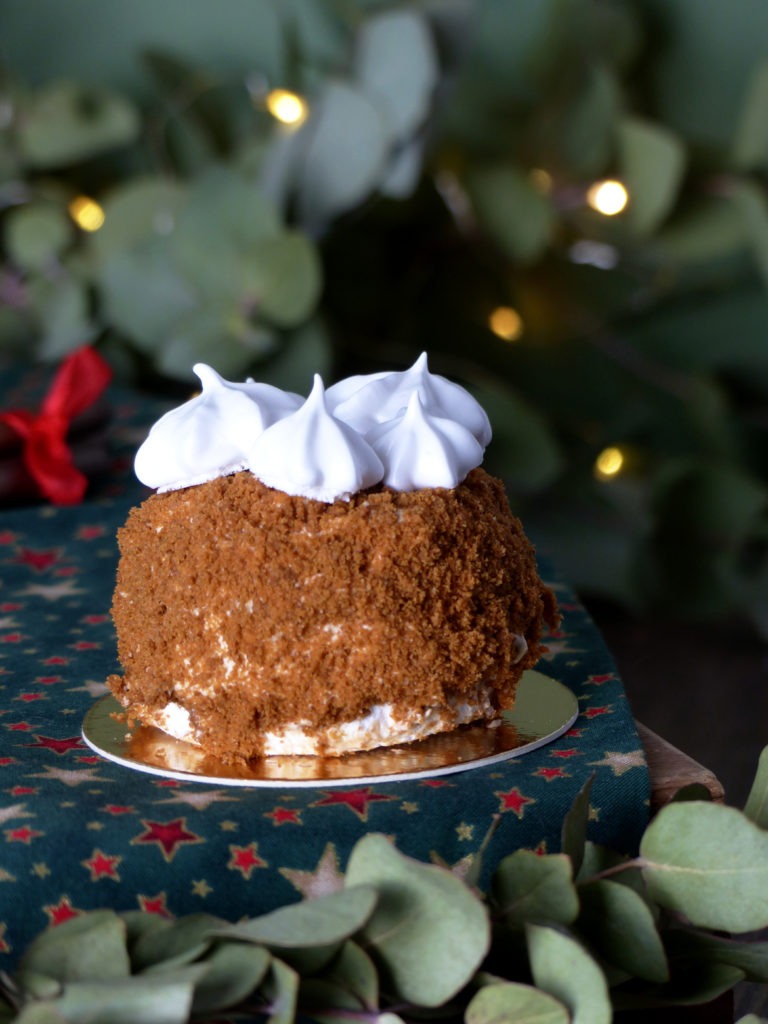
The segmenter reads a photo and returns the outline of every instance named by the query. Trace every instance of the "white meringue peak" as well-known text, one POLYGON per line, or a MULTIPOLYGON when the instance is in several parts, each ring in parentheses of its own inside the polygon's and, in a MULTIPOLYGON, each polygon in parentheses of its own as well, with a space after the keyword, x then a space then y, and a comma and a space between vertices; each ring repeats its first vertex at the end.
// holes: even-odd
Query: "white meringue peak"
POLYGON ((484 449, 490 441, 492 434, 490 422, 482 407, 465 388, 429 371, 427 353, 422 353, 411 368, 405 371, 352 376, 332 385, 327 392, 328 406, 336 417, 348 423, 365 436, 380 424, 402 415, 414 391, 418 392, 422 407, 427 413, 460 423, 470 431, 484 449))
POLYGON ((228 382, 206 364, 198 363, 192 368, 203 386, 200 394, 162 416, 153 426, 135 456, 134 469, 139 480, 146 485, 164 491, 199 484, 245 468, 246 451, 255 439, 276 421, 294 411, 303 403, 301 396, 249 380, 244 383, 228 382))
POLYGON ((301 496, 330 503, 339 498, 348 500, 351 495, 374 485, 382 479, 384 471, 381 461, 368 443, 353 427, 335 418, 328 410, 323 382, 316 373, 312 391, 306 401, 297 411, 275 423, 256 439, 248 452, 247 468, 266 485, 292 495, 301 496))
POLYGON ((423 408, 419 392, 415 390, 412 394, 405 412, 395 419, 379 425, 369 432, 368 440, 385 467, 384 484, 398 491, 411 491, 423 488, 454 488, 483 460, 484 448, 469 430, 460 423, 428 412, 423 408))

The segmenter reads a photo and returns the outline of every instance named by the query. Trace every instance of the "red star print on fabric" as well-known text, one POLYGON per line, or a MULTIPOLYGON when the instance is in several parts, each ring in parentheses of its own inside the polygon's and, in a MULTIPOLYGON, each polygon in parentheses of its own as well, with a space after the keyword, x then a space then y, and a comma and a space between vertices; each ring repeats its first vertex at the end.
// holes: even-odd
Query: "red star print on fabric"
POLYGON ((439 779, 428 779, 420 781, 420 785, 431 788, 440 788, 449 786, 453 786, 455 784, 439 779))
POLYGON ((10 731, 17 731, 24 732, 29 731, 33 728, 32 724, 25 721, 19 722, 6 724, 6 728, 10 731))
POLYGON ((90 540, 105 536, 105 528, 100 525, 82 525, 78 530, 76 534, 76 538, 82 540, 90 540))
POLYGON ((41 663, 47 665, 66 665, 69 663, 69 659, 65 657, 61 656, 50 656, 46 658, 41 660, 41 663))
POLYGON ((28 747, 38 747, 48 749, 58 754, 63 754, 73 749, 84 749, 84 745, 79 736, 60 739, 35 734, 37 742, 24 745, 28 747))
POLYGON ((156 914, 163 917, 170 917, 171 915, 167 905, 167 898, 166 893, 162 892, 153 897, 138 895, 137 898, 140 909, 145 912, 156 914))
POLYGON ((38 684, 48 686, 62 681, 62 677, 59 675, 53 675, 49 676, 38 676, 35 680, 38 684))
POLYGON ((380 801, 392 801, 395 797, 373 792, 371 786, 361 788, 344 792, 334 792, 310 805, 314 807, 338 805, 347 807, 352 811, 363 821, 368 821, 368 807, 369 803, 380 801))
POLYGON ((566 778, 570 777, 570 773, 566 772, 561 768, 551 768, 541 767, 532 774, 535 776, 544 778, 548 782, 558 778, 566 778))
POLYGON ((592 719, 599 716, 612 713, 613 709, 611 705, 604 705, 606 706, 595 707, 591 707, 584 709, 583 714, 587 719, 592 719))
POLYGON ((101 648, 101 644, 96 642, 80 640, 73 643, 68 646, 75 650, 82 651, 101 648))
POLYGON ((9 953, 12 949, 5 939, 6 929, 7 928, 6 923, 0 922, 0 953, 9 953))
POLYGON ((14 632, 0 636, 0 643, 19 643, 25 638, 24 635, 19 632, 14 632))
POLYGON ((554 750, 550 752, 550 756, 565 759, 580 755, 580 751, 576 748, 568 748, 566 749, 554 750))
POLYGON ((32 795, 36 794, 38 791, 36 787, 19 785, 16 785, 8 791, 11 796, 32 795))
POLYGON ((136 813, 135 808, 131 806, 116 805, 108 804, 103 809, 105 812, 116 816, 131 813, 136 813))
POLYGON ((9 613, 17 611, 23 608, 23 606, 21 603, 13 602, 5 602, 0 605, 0 612, 5 613, 9 613))
POLYGON ((301 819, 301 810, 277 806, 270 812, 265 812, 264 817, 271 819, 276 826, 288 823, 297 824, 302 824, 301 819))
POLYGON ((16 540, 18 535, 9 530, 0 531, 0 544, 13 544, 16 540))
POLYGON ((116 881, 120 881, 120 877, 117 871, 117 868, 123 858, 118 855, 107 855, 97 848, 93 852, 90 858, 80 862, 90 873, 92 882, 104 878, 110 878, 116 881))
POLYGON ((22 826, 17 828, 5 830, 6 842, 21 842, 29 845, 33 839, 44 835, 43 832, 32 829, 27 826, 22 826))
POLYGON ((16 762, 16 758, 9 756, 0 757, 0 767, 6 767, 16 762))
POLYGON ((204 838, 194 833, 187 831, 185 817, 166 822, 158 822, 141 819, 146 831, 131 840, 131 844, 157 844, 161 851, 166 862, 171 862, 182 844, 188 844, 192 845, 205 842, 204 838))
POLYGON ((522 819, 527 806, 537 802, 535 798, 531 798, 522 794, 518 787, 514 787, 506 792, 501 792, 497 791, 495 794, 500 800, 500 811, 503 813, 507 811, 512 811, 518 818, 522 819))
POLYGON ((614 673, 607 673, 603 674, 592 674, 588 676, 587 683, 599 686, 603 685, 609 681, 613 681, 616 677, 614 673))
POLYGON ((108 616, 104 614, 91 614, 83 617, 82 621, 89 625, 98 625, 108 621, 108 616))
POLYGON ((31 692, 18 695, 18 696, 13 699, 28 703, 35 702, 35 701, 47 699, 44 694, 37 692, 31 692))
POLYGON ((43 909, 49 919, 51 925, 59 925, 72 918, 78 916, 81 912, 72 906, 70 899, 66 896, 62 896, 57 904, 44 906, 43 909))
POLYGON ((265 868, 269 866, 263 859, 259 857, 257 852, 258 846, 257 842, 252 842, 246 847, 231 845, 229 847, 231 856, 227 866, 231 870, 237 870, 241 872, 246 880, 249 880, 254 869, 259 868, 265 868))
POLYGON ((36 571, 41 572, 49 568, 59 560, 60 556, 60 550, 56 549, 44 550, 22 549, 18 556, 13 561, 14 563, 28 565, 36 571))

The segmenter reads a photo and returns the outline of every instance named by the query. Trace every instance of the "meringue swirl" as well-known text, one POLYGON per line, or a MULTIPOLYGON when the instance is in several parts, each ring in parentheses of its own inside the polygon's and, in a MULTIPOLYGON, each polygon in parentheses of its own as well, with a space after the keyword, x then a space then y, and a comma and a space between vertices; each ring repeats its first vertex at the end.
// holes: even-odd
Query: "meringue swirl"
POLYGON ((135 472, 142 482, 161 491, 196 485, 237 471, 249 470, 266 485, 286 493, 331 503, 378 484, 404 491, 435 487, 454 488, 480 463, 491 436, 490 421, 479 403, 461 386, 429 371, 424 352, 409 370, 348 377, 326 389, 318 374, 308 398, 250 379, 242 383, 229 382, 204 363, 193 366, 203 392, 158 419, 135 456, 135 472))
POLYGON ((353 428, 330 414, 326 404, 324 387, 320 376, 316 374, 312 391, 305 403, 295 412, 274 424, 259 437, 249 452, 247 468, 266 485, 290 494, 332 503, 337 498, 348 499, 352 494, 378 483, 383 477, 384 467, 372 448, 353 428))
POLYGON ((163 415, 153 426, 135 455, 134 470, 139 480, 148 486, 162 491, 195 485, 245 468, 245 446, 277 420, 298 408, 302 402, 302 397, 272 386, 250 380, 240 383, 228 382, 206 364, 198 363, 192 368, 202 384, 202 392, 182 405, 163 415))

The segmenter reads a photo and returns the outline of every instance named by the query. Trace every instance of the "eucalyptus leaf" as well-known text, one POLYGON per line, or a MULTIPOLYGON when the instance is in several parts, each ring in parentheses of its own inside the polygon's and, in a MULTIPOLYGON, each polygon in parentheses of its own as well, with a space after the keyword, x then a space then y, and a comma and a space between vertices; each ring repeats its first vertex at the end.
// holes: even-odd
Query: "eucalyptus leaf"
POLYGON ((42 334, 37 353, 44 359, 56 362, 75 349, 93 340, 98 330, 91 319, 89 298, 84 284, 73 275, 63 273, 52 280, 41 278, 30 281, 28 285, 28 293, 33 303, 42 328, 42 334))
POLYGON ((130 249, 118 251, 106 262, 101 275, 101 293, 105 316, 114 328, 131 339, 139 350, 151 353, 167 338, 177 320, 184 315, 198 310, 198 301, 194 291, 175 267, 163 239, 148 239, 130 249))
POLYGON ((74 239, 73 225, 65 209, 53 202, 37 201, 13 207, 5 216, 4 235, 8 254, 18 267, 24 270, 41 270, 54 265, 64 250, 74 239))
POLYGON ((185 200, 185 188, 178 182, 166 176, 148 176, 141 175, 123 182, 106 196, 103 202, 104 221, 101 227, 88 237, 88 245, 97 263, 102 264, 115 254, 130 249, 145 238, 154 236, 167 237, 174 230, 179 212, 185 200))
POLYGON ((384 965, 390 985, 397 996, 428 1007, 442 1005, 464 987, 480 964, 489 947, 490 927, 486 908, 466 886, 445 869, 423 864, 404 856, 381 834, 369 834, 358 842, 351 853, 346 874, 346 886, 373 885, 380 894, 376 908, 363 930, 361 941, 374 959, 384 965))
POLYGON ((594 776, 594 772, 578 793, 563 821, 561 829, 561 844, 562 852, 570 858, 573 866, 573 875, 578 876, 583 859, 589 818, 589 812, 591 792, 594 776))
POLYGON ((287 950, 313 946, 325 947, 345 940, 359 931, 369 919, 377 902, 377 891, 373 884, 356 884, 348 880, 347 888, 316 899, 287 905, 265 915, 219 929, 217 934, 222 938, 237 939, 265 945, 275 950, 287 950))
POLYGON ((734 166, 742 170, 755 170, 765 168, 768 163, 768 120, 765 115, 768 104, 768 61, 762 61, 753 71, 733 137, 731 156, 734 166))
POLYGON ((0 1021, 6 1024, 6 1020, 11 1024, 64 1024, 65 1019, 57 1010, 54 1004, 47 1002, 41 1003, 32 1003, 24 1006, 19 1013, 10 1017, 0 1016, 0 1021))
POLYGON ((272 957, 265 948, 249 943, 221 941, 216 943, 205 959, 207 969, 195 986, 192 1011, 197 1014, 217 1012, 236 1005, 247 998, 261 983, 267 974, 272 957))
POLYGON ((726 195, 695 196, 665 223, 653 238, 647 240, 646 254, 659 263, 677 268, 699 265, 721 259, 746 250, 749 244, 749 229, 741 213, 726 195))
POLYGON ((288 232, 279 237, 262 240, 251 247, 243 267, 245 302, 252 302, 257 313, 281 328, 296 327, 311 314, 320 294, 322 270, 315 248, 305 236, 298 232, 288 232))
POLYGON ((156 367, 165 374, 175 379, 193 381, 192 367, 197 361, 210 362, 214 357, 217 371, 227 378, 236 379, 250 369, 255 359, 262 358, 276 348, 276 336, 268 327, 252 322, 237 311, 210 304, 199 312, 179 317, 168 329, 165 339, 154 347, 153 352, 156 367))
POLYGON ((286 964, 278 959, 272 959, 269 975, 265 987, 265 995, 269 1001, 268 1024, 294 1024, 299 990, 300 979, 298 974, 286 964))
POLYGON ((210 947, 213 941, 213 932, 224 923, 221 919, 206 913, 196 913, 178 919, 165 928, 146 932, 137 939, 132 948, 131 955, 134 970, 147 972, 158 971, 167 971, 169 967, 182 965, 193 961, 210 947))
POLYGON ((553 126, 556 136, 551 142, 561 154, 567 168, 574 177, 589 177, 603 173, 614 155, 617 124, 621 108, 621 91, 615 73, 605 64, 594 63, 585 70, 581 86, 572 93, 562 119, 553 126))
POLYGON ((611 1003, 605 978, 597 964, 585 949, 571 936, 554 928, 540 925, 528 925, 526 931, 531 971, 535 985, 564 1004, 570 1011, 572 1024, 610 1024, 612 1017, 611 1003))
POLYGON ((323 972, 324 979, 335 984, 353 994, 363 1007, 370 1010, 378 1006, 379 996, 379 983, 376 968, 367 952, 356 941, 348 940, 343 945, 338 954, 323 972))
POLYGON ((508 258, 517 263, 530 264, 540 258, 552 240, 557 226, 556 214, 549 196, 537 189, 525 172, 511 164, 476 165, 469 170, 466 186, 478 220, 508 258))
POLYGON ((356 41, 354 65, 357 80, 365 92, 384 113, 384 122, 392 140, 400 139, 414 131, 424 122, 430 109, 432 95, 438 80, 438 62, 436 50, 426 18, 413 9, 394 9, 375 13, 361 22, 356 41))
POLYGON ((282 335, 280 343, 259 367, 259 379, 286 390, 301 394, 310 394, 314 373, 319 373, 324 381, 330 382, 333 370, 333 350, 328 331, 319 316, 314 316, 297 328, 282 335))
POLYGON ((72 1024, 137 1024, 186 1024, 189 1018, 194 981, 205 968, 201 967, 160 977, 137 976, 109 981, 75 982, 67 986, 61 996, 49 1004, 58 1016, 51 1019, 72 1024))
POLYGON ((744 815, 762 829, 768 830, 768 745, 761 752, 756 773, 744 807, 744 815))
POLYGON ((125 925, 112 910, 97 910, 88 914, 80 915, 42 933, 31 943, 20 960, 20 970, 35 972, 65 982, 99 980, 116 980, 126 977, 131 972, 125 941, 126 936, 125 925))
POLYGON ((46 84, 32 96, 19 120, 18 143, 26 163, 35 168, 45 168, 65 166, 133 141, 139 134, 140 120, 136 108, 125 95, 103 89, 87 88, 73 81, 64 80, 46 84))
POLYGON ((670 129, 657 123, 633 117, 625 117, 619 127, 619 158, 620 174, 629 194, 628 217, 635 231, 642 236, 650 235, 665 221, 677 199, 686 164, 686 154, 682 143, 670 129))
POLYGON ((650 895, 660 904, 686 916, 692 923, 701 927, 734 932, 746 932, 768 926, 768 835, 735 809, 720 804, 687 802, 666 805, 650 823, 641 841, 640 850, 643 868, 650 895))
POLYGON ((729 196, 742 217, 756 266, 763 280, 764 285, 768 287, 768 203, 763 189, 758 183, 745 178, 733 180, 729 187, 729 196))
POLYGON ((514 1024, 569 1024, 571 1018, 565 1006, 552 996, 528 985, 511 982, 486 985, 478 991, 469 1002, 464 1017, 466 1024, 498 1024, 502 1021, 514 1021, 514 1024))
POLYGON ((315 103, 309 119, 302 128, 305 147, 298 179, 297 212, 300 224, 312 234, 321 233, 335 217, 354 208, 374 192, 385 171, 388 143, 385 125, 378 110, 363 92, 346 83, 329 81, 315 103))
POLYGON ((665 935, 665 945, 671 962, 681 962, 692 968, 702 964, 713 963, 727 964, 744 972, 745 980, 749 982, 764 984, 768 983, 768 941, 753 939, 745 941, 698 931, 679 928, 669 930, 665 935))
POLYGON ((483 381, 482 383, 472 382, 470 389, 486 411, 493 424, 493 438, 487 450, 484 464, 491 473, 503 479, 515 493, 537 492, 554 484, 563 468, 564 457, 561 445, 550 424, 540 409, 526 399, 517 389, 483 381))
POLYGON ((579 912, 579 898, 573 883, 571 859, 563 854, 540 856, 533 851, 520 849, 505 857, 499 864, 494 873, 490 895, 494 906, 494 918, 500 920, 508 927, 521 927, 528 923, 550 922, 568 924, 575 920, 579 912))
POLYGON ((663 944, 652 913, 645 901, 632 888, 607 879, 587 883, 579 887, 580 913, 576 927, 602 959, 632 976, 658 983, 668 981, 669 973, 663 944))

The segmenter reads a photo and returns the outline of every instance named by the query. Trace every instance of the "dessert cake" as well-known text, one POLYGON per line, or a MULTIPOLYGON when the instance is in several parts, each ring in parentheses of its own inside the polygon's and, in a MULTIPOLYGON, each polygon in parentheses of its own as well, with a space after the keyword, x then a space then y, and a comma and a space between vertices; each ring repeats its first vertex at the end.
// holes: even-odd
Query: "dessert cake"
POLYGON ((553 595, 538 577, 534 549, 510 509, 502 484, 479 467, 491 432, 485 412, 465 389, 429 371, 425 355, 408 371, 348 378, 326 390, 318 376, 307 400, 264 384, 227 382, 205 365, 195 366, 203 392, 158 420, 136 455, 136 475, 157 491, 131 512, 118 537, 121 554, 112 610, 123 674, 107 681, 128 714, 227 761, 269 754, 336 755, 411 741, 481 719, 492 720, 512 704, 521 673, 540 659, 543 626, 558 621, 553 595))

